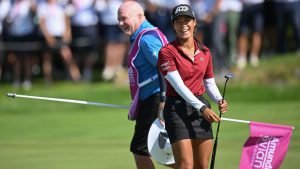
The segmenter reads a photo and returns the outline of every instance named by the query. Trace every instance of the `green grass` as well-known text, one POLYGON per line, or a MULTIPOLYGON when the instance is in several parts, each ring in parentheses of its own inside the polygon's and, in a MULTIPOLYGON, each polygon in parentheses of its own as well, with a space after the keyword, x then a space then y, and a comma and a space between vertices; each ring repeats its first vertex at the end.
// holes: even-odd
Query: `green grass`
POLYGON ((258 84, 262 85, 270 85, 270 84, 279 86, 290 85, 296 85, 300 83, 300 54, 288 54, 284 55, 275 55, 268 58, 262 58, 259 67, 248 67, 244 71, 240 72, 236 72, 239 81, 235 83, 237 83, 241 85, 258 84))
MULTIPOLYGON (((5 93, 14 92, 21 94, 81 100, 126 105, 130 104, 128 87, 119 87, 109 83, 75 84, 68 82, 59 82, 50 87, 46 87, 39 83, 34 84, 33 89, 29 92, 14 89, 7 85, 0 85, 0 169, 121 169, 130 169, 135 168, 133 157, 129 151, 129 146, 135 122, 127 121, 127 109, 110 108, 72 104, 17 98, 18 99, 7 98, 5 93)), ((269 85, 257 83, 252 86, 246 85, 237 78, 229 82, 226 95, 230 110, 223 117, 263 122, 295 126, 289 149, 281 169, 294 169, 299 168, 300 164, 299 158, 300 152, 300 104, 300 85, 294 83, 277 85, 269 85)), ((219 141, 215 169, 234 169, 238 168, 242 147, 249 134, 249 128, 247 124, 229 122, 223 121, 220 126, 219 141)), ((158 169, 163 169, 164 167, 156 164, 158 169)), ((250 67, 246 72, 251 71, 250 67)), ((222 83, 219 88, 222 90, 222 83)))
POLYGON ((111 84, 102 84, 96 83, 91 85, 83 84, 60 83, 48 88, 41 86, 34 86, 34 90, 29 92, 19 91, 15 91, 11 88, 7 86, 2 87, 0 99, 0 168, 19 169, 17 168, 28 169, 64 169, 79 168, 86 169, 101 168, 105 169, 110 168, 134 168, 133 160, 128 150, 129 145, 134 123, 127 120, 127 113, 126 109, 119 109, 82 105, 19 98, 15 99, 5 97, 6 92, 20 92, 17 94, 22 94, 61 98, 78 99, 82 100, 118 104, 129 104, 129 94, 127 88, 112 88, 111 84))

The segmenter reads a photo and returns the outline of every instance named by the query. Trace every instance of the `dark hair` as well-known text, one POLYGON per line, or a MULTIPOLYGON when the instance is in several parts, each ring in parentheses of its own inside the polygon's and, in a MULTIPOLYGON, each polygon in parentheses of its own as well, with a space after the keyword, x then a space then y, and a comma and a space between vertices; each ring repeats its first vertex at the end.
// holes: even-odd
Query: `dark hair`
POLYGON ((197 43, 199 49, 205 53, 207 51, 204 46, 204 44, 197 39, 195 35, 193 36, 195 40, 197 43))

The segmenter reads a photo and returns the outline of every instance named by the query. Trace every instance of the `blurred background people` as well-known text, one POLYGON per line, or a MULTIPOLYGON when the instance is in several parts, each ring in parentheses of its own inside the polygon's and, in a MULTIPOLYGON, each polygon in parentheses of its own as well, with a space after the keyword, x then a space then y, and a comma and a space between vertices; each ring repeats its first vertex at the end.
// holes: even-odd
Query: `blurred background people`
POLYGON ((94 66, 96 63, 98 56, 98 34, 99 36, 98 27, 98 19, 97 12, 95 6, 95 0, 71 0, 71 4, 68 8, 71 16, 72 40, 73 39, 72 45, 74 50, 74 55, 77 61, 77 63, 80 67, 82 74, 82 80, 88 82, 92 80, 93 70, 94 66))
POLYGON ((262 34, 264 26, 263 6, 264 0, 242 0, 243 6, 241 13, 239 24, 238 47, 238 55, 236 63, 239 70, 243 69, 246 67, 248 60, 248 52, 249 54, 249 59, 251 66, 256 67, 259 65, 259 58, 260 52, 262 45, 262 34))
MULTIPOLYGON (((125 56, 127 52, 128 39, 123 33, 118 26, 118 19, 117 12, 119 7, 123 1, 121 0, 97 0, 97 7, 99 11, 100 25, 100 31, 101 40, 103 40, 104 46, 104 67, 101 76, 102 80, 107 81, 114 80, 117 74, 122 74, 122 72, 126 72, 123 65, 125 56)), ((127 75, 127 73, 123 73, 127 75)))
POLYGON ((275 14, 276 15, 272 16, 276 18, 277 41, 277 46, 276 44, 279 53, 286 53, 288 50, 288 48, 294 50, 298 51, 300 54, 300 0, 274 0, 274 10, 275 14), (288 42, 290 41, 289 40, 294 42, 294 44, 292 47, 288 47, 287 41, 288 42), (288 35, 287 35, 289 30, 291 30, 291 35, 288 40, 288 35))
POLYGON ((222 55, 225 55, 225 64, 228 69, 231 69, 233 65, 235 65, 236 58, 237 52, 237 32, 240 15, 240 13, 242 9, 242 4, 240 0, 222 0, 220 6, 220 16, 226 26, 226 37, 224 37, 223 44, 225 45, 226 51, 227 52, 222 55))
POLYGON ((4 52, 3 35, 3 22, 6 16, 10 9, 10 1, 8 0, 0 0, 0 81, 2 80, 2 76, 4 63, 5 59, 4 52))
MULTIPOLYGON (((123 0, 52 0, 0 0, 0 38, 3 42, 0 48, 0 80, 5 81, 13 81, 14 86, 18 87, 25 86, 30 90, 32 78, 37 75, 43 74, 47 82, 51 82, 53 77, 64 79, 69 78, 74 81, 91 81, 95 71, 101 71, 100 80, 119 82, 127 80, 124 63, 128 47, 128 39, 120 30, 117 25, 116 9, 123 0), (35 3, 38 4, 38 15, 35 14, 35 3), (35 51, 45 51, 42 57, 35 57, 41 55, 35 51), (41 48, 45 39, 47 47, 41 48), (117 80, 120 75, 124 77, 117 80), (25 23, 19 28, 20 23, 25 23), (31 4, 29 8, 25 4, 31 4), (30 35, 30 29, 34 30, 30 35), (39 36, 36 38, 36 30, 39 36), (52 3, 57 5, 49 5, 52 3)), ((245 68, 248 62, 254 67, 259 65, 260 57, 272 56, 273 54, 300 51, 300 0, 137 0, 144 8, 146 17, 152 24, 160 29, 167 36, 168 40, 174 39, 174 31, 170 22, 170 10, 176 5, 181 3, 190 4, 194 10, 197 17, 198 27, 196 37, 211 49, 215 66, 215 75, 220 75, 234 66, 241 70, 245 68)))
POLYGON ((48 1, 39 3, 38 7, 38 11, 39 25, 46 42, 46 49, 43 56, 43 69, 46 83, 52 83, 52 57, 59 55, 61 56, 70 76, 72 81, 78 82, 81 78, 81 74, 77 65, 73 57, 73 55, 69 45, 71 41, 71 32, 70 19, 66 12, 64 5, 59 3, 55 0, 46 0, 48 1))
POLYGON ((165 0, 147 0, 146 4, 145 5, 145 16, 150 23, 155 26, 159 28, 165 35, 169 41, 175 39, 175 35, 173 30, 172 28, 172 24, 170 20, 171 14, 171 10, 168 6, 166 2, 168 2, 165 0))
POLYGON ((277 18, 275 17, 274 2, 273 0, 264 0, 263 10, 264 20, 264 30, 262 40, 263 42, 261 52, 261 56, 266 57, 274 55, 274 54, 276 51, 276 28, 276 23, 277 18))
POLYGON ((13 70, 14 74, 13 81, 13 87, 20 87, 22 81, 22 86, 25 90, 29 90, 32 86, 31 81, 31 60, 33 55, 32 51, 34 46, 30 45, 29 46, 29 42, 36 41, 36 36, 37 26, 34 21, 35 17, 36 5, 34 1, 26 0, 15 0, 10 2, 10 9, 5 19, 5 27, 6 39, 5 41, 11 44, 8 50, 8 58, 12 61, 13 65, 13 70))

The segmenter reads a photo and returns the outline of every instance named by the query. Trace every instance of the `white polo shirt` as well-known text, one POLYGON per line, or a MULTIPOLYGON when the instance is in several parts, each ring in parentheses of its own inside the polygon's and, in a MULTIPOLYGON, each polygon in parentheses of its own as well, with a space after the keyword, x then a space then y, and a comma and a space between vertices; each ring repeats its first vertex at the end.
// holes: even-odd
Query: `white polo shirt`
POLYGON ((50 35, 55 36, 61 37, 64 33, 66 30, 66 22, 65 18, 66 14, 65 10, 62 6, 58 4, 40 3, 38 6, 38 18, 44 18, 45 20, 45 24, 46 28, 50 35))

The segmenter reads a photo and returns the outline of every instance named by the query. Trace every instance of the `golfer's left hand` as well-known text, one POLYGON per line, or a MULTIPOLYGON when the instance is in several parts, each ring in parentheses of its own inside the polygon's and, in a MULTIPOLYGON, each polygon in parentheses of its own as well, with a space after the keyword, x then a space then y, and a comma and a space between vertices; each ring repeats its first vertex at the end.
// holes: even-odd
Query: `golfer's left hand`
POLYGON ((225 100, 221 101, 223 100, 219 100, 218 105, 218 107, 220 111, 222 114, 226 112, 228 109, 227 101, 225 100))

